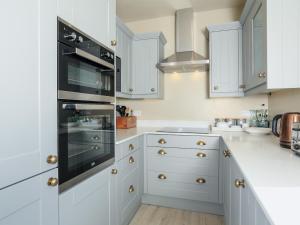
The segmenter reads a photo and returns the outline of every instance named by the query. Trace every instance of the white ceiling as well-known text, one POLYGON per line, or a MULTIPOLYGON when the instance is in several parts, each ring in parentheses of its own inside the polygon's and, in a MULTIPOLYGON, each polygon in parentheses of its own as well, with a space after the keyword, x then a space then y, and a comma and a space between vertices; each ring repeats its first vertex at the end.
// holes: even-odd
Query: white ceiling
POLYGON ((204 11, 217 9, 228 8, 241 7, 245 2, 245 0, 117 0, 117 14, 122 20, 127 22, 132 21, 147 19, 166 16, 170 15, 174 15, 175 11, 179 9, 192 7, 196 11, 204 11))

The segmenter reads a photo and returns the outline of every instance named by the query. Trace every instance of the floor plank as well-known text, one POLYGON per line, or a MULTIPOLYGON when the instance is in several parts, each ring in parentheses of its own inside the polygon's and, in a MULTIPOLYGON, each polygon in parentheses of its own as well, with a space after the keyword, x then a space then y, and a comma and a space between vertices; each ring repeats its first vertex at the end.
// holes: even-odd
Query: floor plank
POLYGON ((162 207, 150 205, 142 205, 129 225, 224 225, 223 218, 222 216, 207 214, 176 209, 162 207))

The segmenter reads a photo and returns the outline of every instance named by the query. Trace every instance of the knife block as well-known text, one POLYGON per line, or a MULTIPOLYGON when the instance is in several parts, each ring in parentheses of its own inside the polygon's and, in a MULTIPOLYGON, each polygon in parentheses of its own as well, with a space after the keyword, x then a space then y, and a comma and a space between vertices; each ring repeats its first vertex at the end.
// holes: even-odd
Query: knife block
POLYGON ((127 117, 116 117, 116 123, 117 129, 124 129, 135 128, 136 126, 137 118, 134 116, 129 116, 127 117))

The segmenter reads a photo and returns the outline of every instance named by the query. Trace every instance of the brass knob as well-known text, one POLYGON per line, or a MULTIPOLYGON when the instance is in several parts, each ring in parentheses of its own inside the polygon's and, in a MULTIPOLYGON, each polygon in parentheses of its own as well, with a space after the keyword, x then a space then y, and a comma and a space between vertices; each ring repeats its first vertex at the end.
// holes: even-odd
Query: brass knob
POLYGON ((168 153, 164 150, 162 149, 158 151, 158 154, 163 156, 167 154, 168 153))
POLYGON ((49 155, 47 158, 47 163, 50 164, 56 164, 58 161, 58 157, 54 155, 49 155))
POLYGON ((134 145, 132 144, 129 145, 129 150, 132 150, 130 151, 134 150, 134 145))
POLYGON ((118 170, 116 169, 112 169, 111 173, 114 175, 116 175, 118 172, 118 170))
POLYGON ((129 88, 129 92, 133 92, 133 88, 129 88))
POLYGON ((203 178, 198 178, 196 181, 197 183, 202 184, 206 183, 206 180, 203 178))
POLYGON ((200 146, 205 146, 207 144, 205 142, 200 140, 200 142, 199 140, 196 144, 200 146))
POLYGON ((223 153, 226 159, 227 158, 231 156, 231 154, 229 150, 224 150, 223 153))
POLYGON ((130 185, 129 189, 129 193, 135 192, 133 191, 135 190, 133 185, 130 185))
POLYGON ((117 41, 116 40, 112 40, 111 43, 112 46, 116 46, 117 45, 117 41))
POLYGON ((204 153, 199 152, 199 154, 198 152, 196 156, 200 158, 205 158, 207 155, 204 153))
POLYGON ((155 88, 151 88, 151 92, 155 92, 155 88))
POLYGON ((129 159, 129 164, 133 164, 135 161, 133 157, 131 156, 129 159))
POLYGON ((259 74, 258 72, 258 77, 261 78, 266 78, 266 73, 264 72, 260 72, 259 74))
POLYGON ((166 144, 167 143, 165 139, 161 138, 163 139, 159 139, 158 143, 161 144, 166 144))
POLYGON ((242 84, 238 87, 241 89, 245 89, 246 87, 246 85, 244 84, 242 84))
POLYGON ((50 179, 49 177, 47 184, 49 185, 47 186, 52 186, 53 187, 58 185, 58 179, 56 178, 51 177, 50 179))
POLYGON ((160 180, 166 180, 168 178, 163 174, 159 174, 158 177, 160 180))
POLYGON ((240 187, 245 188, 245 182, 242 178, 242 180, 236 179, 235 182, 235 187, 238 188, 242 188, 240 187))

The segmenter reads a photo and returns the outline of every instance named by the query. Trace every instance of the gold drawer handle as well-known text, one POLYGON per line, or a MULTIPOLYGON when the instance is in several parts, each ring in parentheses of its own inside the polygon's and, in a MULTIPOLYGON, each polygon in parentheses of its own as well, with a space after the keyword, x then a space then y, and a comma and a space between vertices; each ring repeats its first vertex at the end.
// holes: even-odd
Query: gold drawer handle
POLYGON ((205 158, 207 155, 204 153, 199 152, 199 154, 198 152, 196 156, 200 158, 205 158))
POLYGON ((51 177, 50 179, 49 177, 47 184, 49 185, 47 186, 52 186, 53 187, 58 185, 58 179, 56 178, 51 177))
POLYGON ((225 158, 227 158, 231 156, 231 154, 229 150, 224 150, 223 153, 225 158))
POLYGON ((58 157, 55 155, 49 155, 47 158, 47 163, 50 164, 56 164, 58 161, 58 157))
POLYGON ((201 146, 205 146, 207 144, 203 141, 201 140, 197 142, 197 145, 201 146))
POLYGON ((114 175, 116 175, 118 172, 118 170, 116 169, 112 169, 111 173, 114 175))
POLYGON ((158 177, 160 180, 166 180, 168 178, 163 174, 159 174, 158 177))
POLYGON ((129 159, 129 164, 133 164, 135 161, 133 157, 131 156, 129 159))
POLYGON ((130 185, 129 189, 129 193, 131 193, 135 191, 134 186, 132 185, 130 185))
POLYGON ((117 45, 117 41, 116 40, 112 40, 111 42, 111 46, 116 46, 117 45))
POLYGON ((205 184, 206 182, 207 181, 203 178, 199 178, 195 181, 199 184, 205 184))
POLYGON ((163 139, 159 139, 158 143, 161 144, 166 144, 167 143, 165 139, 161 138, 163 139))
POLYGON ((129 150, 132 150, 130 151, 134 150, 134 145, 132 144, 129 145, 129 150))
POLYGON ((245 188, 245 182, 242 178, 242 180, 236 179, 234 184, 236 188, 242 188, 240 187, 245 188))
POLYGON ((166 155, 168 153, 164 150, 162 149, 158 151, 158 154, 162 156, 166 155))

